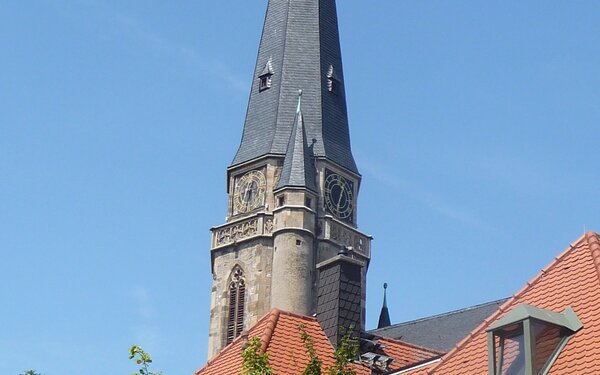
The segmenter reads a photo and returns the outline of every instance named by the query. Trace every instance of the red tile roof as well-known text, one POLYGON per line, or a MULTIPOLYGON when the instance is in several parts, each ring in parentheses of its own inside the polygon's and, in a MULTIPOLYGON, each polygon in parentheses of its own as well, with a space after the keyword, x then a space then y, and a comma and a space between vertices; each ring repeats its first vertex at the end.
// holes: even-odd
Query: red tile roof
MULTIPOLYGON (((581 237, 514 296, 444 357, 440 363, 425 372, 426 374, 461 375, 487 374, 487 341, 486 328, 521 303, 525 303, 537 307, 559 312, 570 306, 576 312, 584 327, 574 335, 563 350, 549 372, 549 375, 600 374, 600 235, 590 232, 581 237)), ((416 369, 406 375, 423 375, 423 369, 416 369)))
MULTIPOLYGON (((316 319, 274 309, 262 318, 248 330, 248 337, 259 337, 262 345, 261 350, 269 352, 269 361, 275 375, 300 375, 308 362, 308 358, 304 345, 301 340, 299 328, 302 324, 313 341, 314 347, 319 357, 323 362, 323 369, 334 364, 334 349, 316 319)), ((240 336, 224 349, 201 369, 197 371, 195 375, 237 375, 241 373, 242 363, 241 354, 245 339, 240 336)), ((440 353, 396 340, 386 338, 382 338, 378 341, 385 346, 381 353, 395 359, 390 368, 395 369, 403 368, 415 363, 440 356, 440 353)), ((354 369, 358 375, 371 375, 371 369, 366 366, 355 364, 354 369)))
MULTIPOLYGON (((275 375, 290 375, 301 374, 308 362, 308 358, 300 334, 299 325, 304 325, 306 331, 313 341, 314 347, 319 357, 323 362, 323 367, 331 366, 334 362, 334 349, 315 318, 298 315, 274 309, 262 318, 248 330, 248 337, 259 337, 262 345, 261 350, 269 353, 269 361, 275 375)), ((196 372, 196 375, 237 375, 241 373, 242 365, 242 349, 245 340, 240 336, 224 349, 204 367, 196 372)), ((365 367, 354 365, 358 375, 366 375, 371 374, 365 367)))
POLYGON ((390 365, 390 370, 395 371, 402 369, 415 364, 424 362, 433 358, 441 357, 444 353, 430 349, 417 346, 412 344, 389 338, 383 337, 377 341, 386 347, 381 352, 387 356, 394 359, 394 362, 390 365))

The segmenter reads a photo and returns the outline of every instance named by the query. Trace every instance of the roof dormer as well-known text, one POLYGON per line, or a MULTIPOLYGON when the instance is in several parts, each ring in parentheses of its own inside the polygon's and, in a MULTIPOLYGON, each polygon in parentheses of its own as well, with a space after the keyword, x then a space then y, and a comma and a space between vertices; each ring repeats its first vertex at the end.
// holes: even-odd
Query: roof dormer
POLYGON ((265 65, 265 66, 260 75, 258 76, 259 80, 259 91, 263 91, 268 89, 271 88, 272 84, 272 76, 274 75, 274 71, 273 71, 271 59, 269 59, 265 65))
POLYGON ((488 335, 488 361, 489 375, 546 375, 571 336, 583 327, 575 312, 570 308, 565 309, 562 313, 558 313, 524 304, 521 304, 487 329, 488 335))

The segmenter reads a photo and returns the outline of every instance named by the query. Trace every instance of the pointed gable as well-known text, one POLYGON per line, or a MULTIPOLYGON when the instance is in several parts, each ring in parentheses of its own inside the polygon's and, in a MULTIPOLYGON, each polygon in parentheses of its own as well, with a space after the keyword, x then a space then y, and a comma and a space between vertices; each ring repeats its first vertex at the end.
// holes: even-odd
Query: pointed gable
MULTIPOLYGON (((555 312, 560 312, 571 306, 583 324, 583 328, 572 336, 551 368, 549 375, 593 374, 600 373, 600 290, 600 238, 598 234, 590 232, 579 239, 560 255, 546 268, 510 299, 495 313, 444 357, 440 363, 425 373, 430 374, 456 375, 471 374, 488 374, 488 361, 486 329, 492 324, 522 303, 555 312)), ((419 374, 424 370, 420 369, 406 374, 419 374)))

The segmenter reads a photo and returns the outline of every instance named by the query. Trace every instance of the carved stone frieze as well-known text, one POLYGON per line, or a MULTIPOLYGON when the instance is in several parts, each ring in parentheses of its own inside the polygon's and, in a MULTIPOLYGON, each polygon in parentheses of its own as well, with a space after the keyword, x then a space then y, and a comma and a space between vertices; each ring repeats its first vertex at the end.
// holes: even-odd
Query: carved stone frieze
POLYGON ((217 240, 216 245, 220 246, 234 242, 241 239, 256 235, 258 226, 258 219, 253 219, 248 221, 247 221, 231 226, 221 229, 218 232, 216 240, 217 240))
POLYGON ((273 220, 271 216, 257 215, 242 221, 238 221, 225 226, 218 227, 212 229, 213 237, 213 248, 216 248, 224 246, 243 240, 262 235, 271 235, 273 231, 273 220))

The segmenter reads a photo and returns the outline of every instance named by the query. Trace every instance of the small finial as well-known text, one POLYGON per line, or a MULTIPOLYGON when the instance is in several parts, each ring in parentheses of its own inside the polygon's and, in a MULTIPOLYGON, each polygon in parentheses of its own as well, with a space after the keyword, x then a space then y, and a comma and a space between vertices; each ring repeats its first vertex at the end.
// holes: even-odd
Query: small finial
POLYGON ((301 100, 303 91, 301 90, 302 89, 298 90, 298 100, 297 113, 300 113, 301 109, 301 100))
POLYGON ((386 283, 385 282, 383 286, 385 290, 386 289, 388 288, 388 284, 386 283))

